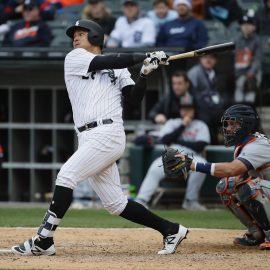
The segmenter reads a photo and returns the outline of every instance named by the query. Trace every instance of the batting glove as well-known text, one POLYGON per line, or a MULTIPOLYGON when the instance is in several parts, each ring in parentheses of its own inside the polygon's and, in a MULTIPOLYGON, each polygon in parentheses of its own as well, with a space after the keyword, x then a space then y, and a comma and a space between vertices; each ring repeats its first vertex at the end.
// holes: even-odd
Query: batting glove
POLYGON ((155 57, 151 58, 149 57, 144 60, 143 65, 140 71, 140 75, 141 77, 145 77, 151 73, 153 71, 158 68, 159 64, 159 59, 155 57))
POLYGON ((148 52, 147 51, 146 56, 151 58, 155 58, 155 57, 159 59, 159 64, 162 65, 169 65, 169 60, 168 62, 169 56, 163 51, 156 51, 154 52, 148 52))

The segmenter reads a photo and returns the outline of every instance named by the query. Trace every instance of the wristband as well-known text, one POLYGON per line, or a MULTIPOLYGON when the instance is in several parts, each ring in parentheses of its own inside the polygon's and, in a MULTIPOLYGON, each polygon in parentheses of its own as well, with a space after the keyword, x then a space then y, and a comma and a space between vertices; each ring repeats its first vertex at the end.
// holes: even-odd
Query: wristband
POLYGON ((196 162, 195 165, 195 171, 203 173, 210 175, 214 175, 215 167, 215 163, 202 163, 196 162))

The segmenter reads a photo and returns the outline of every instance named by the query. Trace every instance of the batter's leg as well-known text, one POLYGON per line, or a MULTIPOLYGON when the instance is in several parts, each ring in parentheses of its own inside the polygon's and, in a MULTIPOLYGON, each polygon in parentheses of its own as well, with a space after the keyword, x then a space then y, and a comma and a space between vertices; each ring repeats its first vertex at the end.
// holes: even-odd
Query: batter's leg
POLYGON ((98 175, 91 178, 90 182, 93 188, 96 192, 100 198, 104 206, 110 213, 119 215, 124 218, 131 221, 154 229, 160 232, 164 237, 165 241, 163 250, 160 251, 159 254, 167 254, 174 253, 177 247, 180 243, 187 235, 188 231, 184 226, 171 222, 160 217, 154 214, 140 204, 131 200, 127 199, 122 190, 120 180, 118 169, 116 164, 114 164, 98 175))

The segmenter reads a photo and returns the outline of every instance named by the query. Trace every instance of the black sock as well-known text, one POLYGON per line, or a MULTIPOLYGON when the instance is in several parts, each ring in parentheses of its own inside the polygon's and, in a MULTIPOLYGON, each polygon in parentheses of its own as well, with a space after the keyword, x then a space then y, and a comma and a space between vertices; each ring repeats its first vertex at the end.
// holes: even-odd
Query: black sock
POLYGON ((179 229, 179 225, 175 223, 173 223, 158 216, 154 214, 140 204, 134 201, 129 200, 127 205, 123 212, 119 215, 122 217, 133 222, 152 228, 160 232, 163 236, 167 236, 169 234, 175 234, 177 233, 179 229))
POLYGON ((72 189, 61 186, 57 186, 56 184, 55 188, 53 198, 49 208, 49 210, 56 214, 57 218, 62 219, 69 207, 72 201, 73 197, 73 191, 72 189))

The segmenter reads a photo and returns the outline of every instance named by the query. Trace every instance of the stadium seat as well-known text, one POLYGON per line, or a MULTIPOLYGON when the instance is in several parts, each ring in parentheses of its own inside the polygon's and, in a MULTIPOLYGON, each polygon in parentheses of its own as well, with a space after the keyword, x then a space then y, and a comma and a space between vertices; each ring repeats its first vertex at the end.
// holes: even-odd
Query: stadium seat
POLYGON ((54 27, 56 28, 52 28, 52 32, 54 37, 50 46, 53 47, 71 47, 72 43, 70 39, 65 34, 65 27, 54 27))
POLYGON ((229 31, 228 32, 226 28, 223 24, 223 23, 217 20, 205 20, 204 23, 206 26, 208 30, 209 41, 209 45, 211 45, 219 43, 226 42, 231 39, 229 31))

